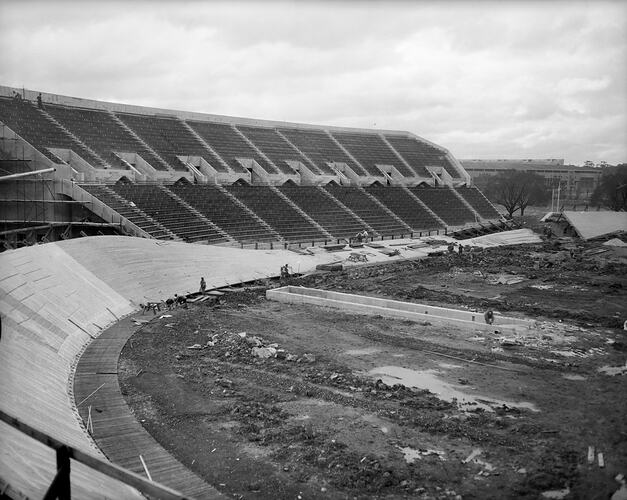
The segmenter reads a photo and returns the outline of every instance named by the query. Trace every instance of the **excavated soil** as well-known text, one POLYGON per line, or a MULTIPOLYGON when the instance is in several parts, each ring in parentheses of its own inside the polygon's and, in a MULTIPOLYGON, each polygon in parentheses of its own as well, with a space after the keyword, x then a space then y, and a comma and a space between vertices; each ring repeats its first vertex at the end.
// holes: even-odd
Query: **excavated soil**
POLYGON ((120 359, 120 384, 137 418, 166 449, 225 494, 234 498, 540 498, 547 491, 559 498, 607 499, 619 486, 614 477, 627 469, 627 375, 609 376, 598 368, 624 365, 627 358, 627 336, 621 325, 627 315, 627 266, 615 252, 594 253, 598 246, 547 244, 440 256, 291 279, 288 283, 482 311, 489 308, 505 314, 538 319, 538 329, 515 337, 473 332, 458 328, 344 313, 330 309, 276 303, 265 300, 266 284, 229 293, 218 303, 204 302, 149 319, 128 342, 120 359), (588 463, 588 446, 595 446, 594 463, 588 463), (602 452, 605 465, 600 468, 596 452, 602 452))

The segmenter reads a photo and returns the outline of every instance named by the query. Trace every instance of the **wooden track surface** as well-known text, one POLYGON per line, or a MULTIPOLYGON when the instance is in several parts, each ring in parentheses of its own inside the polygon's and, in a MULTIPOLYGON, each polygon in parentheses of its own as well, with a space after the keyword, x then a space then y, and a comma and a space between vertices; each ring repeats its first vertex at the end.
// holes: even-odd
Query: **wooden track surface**
POLYGON ((139 456, 141 454, 153 479, 186 495, 199 499, 211 499, 220 498, 221 494, 184 466, 156 442, 134 417, 121 394, 118 382, 117 369, 119 355, 124 345, 135 329, 131 320, 127 318, 115 324, 90 344, 82 355, 76 368, 74 383, 74 393, 77 404, 83 402, 78 408, 83 420, 87 422, 90 406, 94 440, 110 461, 139 474, 145 475, 139 456))

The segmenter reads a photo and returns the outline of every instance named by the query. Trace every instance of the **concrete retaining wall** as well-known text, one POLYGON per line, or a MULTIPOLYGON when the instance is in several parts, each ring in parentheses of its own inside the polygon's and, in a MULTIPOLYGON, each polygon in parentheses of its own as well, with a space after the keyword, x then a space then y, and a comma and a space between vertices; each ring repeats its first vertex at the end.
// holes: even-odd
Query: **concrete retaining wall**
POLYGON ((536 327, 535 321, 503 316, 499 314, 494 314, 494 322, 491 326, 485 323, 483 313, 398 301, 387 299, 293 286, 289 286, 266 291, 266 299, 287 303, 302 304, 311 304, 335 308, 346 311, 417 321, 427 321, 433 323, 454 325, 480 331, 492 332, 497 330, 501 333, 532 329, 536 327))

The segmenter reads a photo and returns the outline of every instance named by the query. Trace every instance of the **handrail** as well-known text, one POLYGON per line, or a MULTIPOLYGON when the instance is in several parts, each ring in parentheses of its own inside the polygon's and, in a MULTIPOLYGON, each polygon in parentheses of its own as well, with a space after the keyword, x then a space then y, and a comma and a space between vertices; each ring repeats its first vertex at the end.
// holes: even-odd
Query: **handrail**
POLYGON ((167 500, 193 500, 192 498, 184 495, 168 487, 146 479, 135 473, 90 455, 71 446, 67 445, 46 433, 34 428, 0 410, 0 420, 30 437, 51 448, 57 452, 57 473, 44 498, 51 498, 70 499, 69 483, 70 467, 69 459, 73 459, 103 474, 135 488, 144 494, 152 498, 167 500))

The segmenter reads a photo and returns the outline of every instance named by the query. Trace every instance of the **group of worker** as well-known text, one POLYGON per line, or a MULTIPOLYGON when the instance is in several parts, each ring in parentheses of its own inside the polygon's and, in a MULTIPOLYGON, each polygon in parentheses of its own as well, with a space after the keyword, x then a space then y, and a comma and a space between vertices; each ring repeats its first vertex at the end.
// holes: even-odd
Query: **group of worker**
POLYGON ((154 315, 163 310, 171 310, 178 307, 182 307, 187 308, 187 300, 186 296, 182 295, 174 294, 174 296, 169 298, 165 300, 157 301, 150 301, 145 303, 140 303, 139 305, 142 310, 142 315, 148 312, 152 311, 154 315))
MULTIPOLYGON (((450 254, 455 253, 455 244, 451 242, 447 247, 448 251, 450 254)), ((463 245, 459 244, 458 247, 457 251, 459 255, 462 255, 464 251, 464 249, 463 245)))
MULTIPOLYGON (((142 314, 152 311, 154 316, 163 309, 171 310, 175 308, 182 307, 187 308, 187 297, 183 295, 174 294, 174 296, 160 301, 150 301, 146 303, 140 303, 139 305, 142 310, 142 314)), ((204 277, 201 277, 200 284, 200 293, 204 295, 206 290, 206 283, 204 277)))

